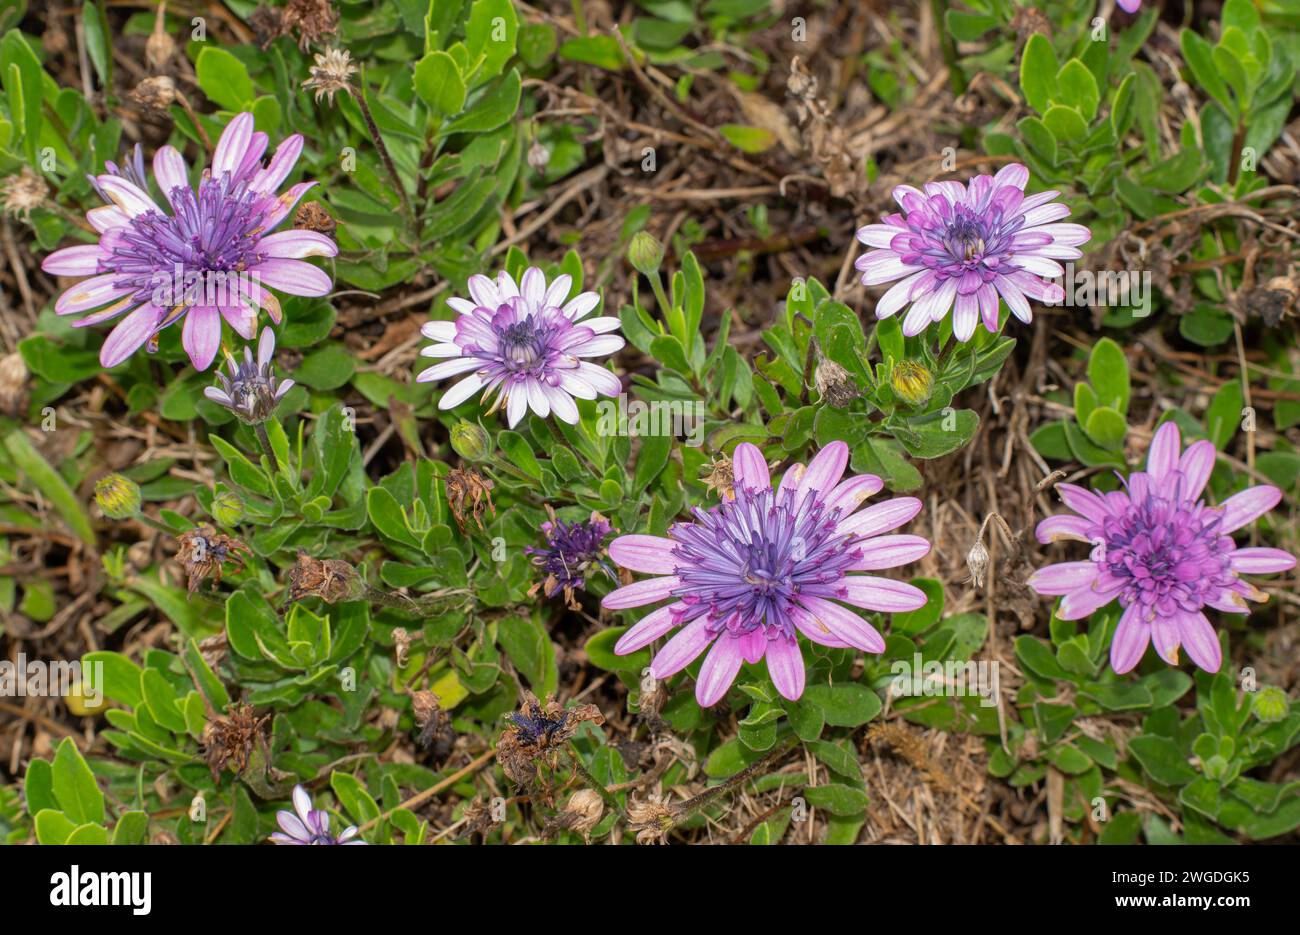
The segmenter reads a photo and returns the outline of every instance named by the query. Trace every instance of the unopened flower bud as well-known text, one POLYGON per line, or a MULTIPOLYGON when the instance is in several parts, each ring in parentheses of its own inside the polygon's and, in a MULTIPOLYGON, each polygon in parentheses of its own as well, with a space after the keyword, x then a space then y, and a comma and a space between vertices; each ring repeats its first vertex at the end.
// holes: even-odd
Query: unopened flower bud
POLYGON ((116 520, 124 520, 136 515, 140 511, 142 500, 140 488, 135 482, 118 473, 111 473, 99 479, 95 485, 95 500, 106 517, 116 520))
POLYGON ((929 400, 933 387, 933 375, 924 365, 914 360, 904 360, 895 363, 890 379, 891 387, 898 398, 912 406, 918 406, 929 400))
POLYGON ((1274 723, 1284 720, 1289 712, 1289 701, 1286 694, 1281 688, 1274 686, 1265 686, 1256 693, 1252 703, 1252 711, 1257 719, 1265 723, 1274 723))
POLYGON ((451 430, 451 445, 458 455, 469 461, 477 462, 486 460, 492 453, 491 439, 486 430, 478 423, 466 421, 461 421, 451 430))
POLYGON ((210 511, 213 518, 220 526, 231 527, 238 525, 245 515, 245 509, 242 500, 234 493, 226 489, 217 493, 213 498, 210 511))
POLYGON ((664 254, 664 248, 657 239, 645 231, 639 231, 632 238, 627 249, 627 258, 631 265, 639 272, 648 276, 655 275, 661 266, 664 254))

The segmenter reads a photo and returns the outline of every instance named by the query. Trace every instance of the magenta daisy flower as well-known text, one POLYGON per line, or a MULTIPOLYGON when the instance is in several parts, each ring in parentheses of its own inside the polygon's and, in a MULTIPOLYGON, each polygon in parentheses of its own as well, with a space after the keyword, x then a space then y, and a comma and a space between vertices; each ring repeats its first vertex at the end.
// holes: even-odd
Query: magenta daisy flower
POLYGON ((774 685, 784 698, 798 700, 805 686, 805 669, 796 634, 826 646, 883 653, 885 640, 873 626, 844 604, 879 612, 912 611, 926 604, 926 594, 907 582, 857 572, 877 571, 914 561, 929 553, 930 542, 916 535, 881 535, 910 521, 923 506, 917 498, 901 497, 858 510, 863 501, 883 488, 881 478, 866 473, 840 482, 850 458, 847 444, 838 440, 824 447, 808 465, 792 465, 775 489, 759 448, 744 442, 734 450, 734 495, 711 509, 694 508, 694 521, 672 525, 666 538, 644 535, 620 536, 609 545, 610 557, 624 568, 657 576, 614 590, 601 602, 605 608, 624 609, 672 599, 627 630, 615 645, 616 654, 629 654, 680 627, 650 663, 653 677, 667 680, 708 649, 695 689, 699 704, 710 707, 724 696, 743 663, 765 659, 774 685))
POLYGON ((301 134, 288 137, 264 166, 262 158, 268 144, 267 134, 255 131, 252 113, 240 113, 229 122, 214 150, 212 164, 193 189, 184 159, 172 145, 158 148, 153 160, 153 176, 172 213, 168 214, 151 195, 139 145, 127 165, 106 164, 107 172, 90 180, 108 205, 90 210, 86 217, 101 235, 97 244, 68 247, 52 253, 41 265, 48 274, 88 277, 60 295, 54 308, 59 315, 90 313, 74 322, 75 327, 95 324, 125 316, 108 335, 99 357, 105 369, 119 365, 144 344, 155 351, 159 332, 182 320, 182 343, 196 370, 208 369, 220 345, 223 319, 245 339, 252 340, 260 307, 277 323, 282 319, 279 301, 265 286, 293 295, 322 296, 332 289, 329 275, 302 258, 337 255, 337 245, 323 234, 298 229, 271 233, 314 182, 292 185, 282 196, 276 193, 293 168, 304 146, 301 134))
POLYGON ((271 834, 270 841, 282 845, 363 845, 367 842, 358 838, 358 828, 351 825, 337 836, 330 833, 330 818, 326 811, 313 809, 311 799, 305 788, 300 784, 294 787, 292 797, 295 811, 283 810, 277 812, 277 821, 282 831, 271 834))
POLYGON ((1168 421, 1157 430, 1147 456, 1146 470, 1131 473, 1123 490, 1099 493, 1071 484, 1056 485, 1063 501, 1077 515, 1059 514, 1043 520, 1036 529, 1041 544, 1069 538, 1094 544, 1090 560, 1052 564, 1032 574, 1028 582, 1039 594, 1063 597, 1056 613, 1061 620, 1080 620, 1117 598, 1123 610, 1109 655, 1115 673, 1132 671, 1151 641, 1164 661, 1177 665, 1180 644, 1195 664, 1208 672, 1219 671, 1222 650, 1214 629, 1202 609, 1207 606, 1227 613, 1248 613, 1246 600, 1265 601, 1267 596, 1239 577, 1243 574, 1283 572, 1296 566, 1296 558, 1275 548, 1239 548, 1230 535, 1272 509, 1282 498, 1280 489, 1265 485, 1251 487, 1230 497, 1220 506, 1208 506, 1200 496, 1215 464, 1215 447, 1206 440, 1196 441, 1182 453, 1179 429, 1168 421))
POLYGON ((910 303, 901 325, 904 335, 915 336, 953 311, 953 333, 959 341, 969 341, 980 319, 991 333, 998 330, 1000 296, 1014 315, 1027 324, 1032 319, 1029 298, 1048 303, 1063 301, 1063 288, 1042 278, 1064 276, 1064 269, 1057 261, 1081 258, 1078 246, 1090 240, 1091 230, 1079 224, 1056 223, 1070 214, 1067 205, 1052 202, 1059 192, 1050 191, 1026 197, 1023 190, 1030 176, 1027 167, 1012 163, 993 176, 979 175, 965 185, 957 181, 927 182, 924 192, 906 184, 895 187, 893 195, 906 214, 887 214, 881 224, 868 225, 857 231, 858 240, 872 248, 855 262, 865 286, 899 281, 880 298, 875 310, 877 319, 888 318, 910 303))
POLYGON ((567 423, 576 424, 580 416, 573 398, 594 399, 599 395, 618 396, 622 383, 611 371, 582 358, 605 357, 624 347, 624 338, 610 333, 621 327, 618 317, 603 317, 581 320, 599 305, 599 295, 588 290, 568 299, 573 277, 563 273, 548 285, 540 268, 528 268, 518 283, 504 270, 495 281, 483 275, 472 276, 468 282, 471 299, 450 298, 447 304, 460 315, 455 321, 432 321, 424 325, 421 333, 436 343, 421 350, 424 357, 451 358, 421 371, 416 381, 429 382, 469 373, 442 396, 439 409, 452 409, 482 389, 484 401, 497 394, 491 413, 504 405, 510 427, 516 426, 530 407, 542 419, 552 413, 567 423))

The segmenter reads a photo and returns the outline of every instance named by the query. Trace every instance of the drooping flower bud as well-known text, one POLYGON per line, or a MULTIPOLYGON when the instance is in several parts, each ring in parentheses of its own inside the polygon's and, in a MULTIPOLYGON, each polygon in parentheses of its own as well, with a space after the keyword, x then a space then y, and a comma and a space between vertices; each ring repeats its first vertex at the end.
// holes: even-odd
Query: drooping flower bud
POLYGON ((116 520, 124 520, 136 515, 140 511, 142 499, 140 488, 135 482, 118 473, 111 473, 97 480, 94 488, 96 502, 106 517, 116 520))

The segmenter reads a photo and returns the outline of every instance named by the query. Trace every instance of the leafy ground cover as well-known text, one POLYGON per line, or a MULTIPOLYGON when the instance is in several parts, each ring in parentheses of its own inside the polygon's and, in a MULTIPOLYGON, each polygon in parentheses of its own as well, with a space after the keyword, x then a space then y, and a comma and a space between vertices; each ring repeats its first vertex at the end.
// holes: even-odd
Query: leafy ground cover
POLYGON ((749 0, 535 3, 501 0, 90 3, 68 10, 0 1, 0 838, 10 843, 1217 843, 1296 840, 1300 809, 1296 570, 1300 443, 1297 319, 1300 176, 1300 12, 1286 0, 813 3, 749 0))

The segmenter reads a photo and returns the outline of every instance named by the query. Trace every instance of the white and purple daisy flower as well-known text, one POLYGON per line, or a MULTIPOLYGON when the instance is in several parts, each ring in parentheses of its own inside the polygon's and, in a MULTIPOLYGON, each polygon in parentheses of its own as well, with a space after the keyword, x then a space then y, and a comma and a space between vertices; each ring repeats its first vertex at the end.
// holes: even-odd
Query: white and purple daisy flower
POLYGON ((656 679, 669 679, 709 648, 696 685, 696 699, 707 708, 723 698, 743 663, 765 659, 774 685, 783 697, 794 701, 803 694, 806 674, 797 634, 825 646, 884 652, 884 638, 867 620, 843 605, 890 613, 919 609, 927 596, 911 583, 860 573, 891 568, 917 560, 930 552, 930 542, 917 535, 882 535, 910 521, 923 506, 917 498, 900 496, 859 511, 861 503, 884 487, 881 478, 865 473, 840 482, 850 459, 848 445, 837 440, 824 447, 808 465, 793 464, 774 489, 767 464, 758 448, 746 442, 737 446, 733 459, 734 493, 713 509, 694 509, 694 521, 671 526, 667 538, 644 535, 620 536, 609 545, 609 556, 624 568, 657 576, 612 591, 601 603, 608 609, 632 608, 671 598, 673 602, 649 614, 621 636, 614 651, 627 655, 680 627, 650 663, 656 679))
POLYGON ((148 180, 139 145, 126 165, 106 164, 107 172, 90 180, 108 205, 88 211, 87 219, 102 236, 97 244, 73 246, 56 251, 42 262, 43 271, 57 276, 89 276, 60 295, 54 308, 59 315, 91 313, 73 323, 77 326, 93 325, 125 315, 105 340, 99 357, 104 368, 116 367, 146 343, 154 351, 160 331, 182 319, 182 343, 196 370, 207 370, 220 347, 223 320, 248 341, 255 335, 258 309, 263 307, 277 324, 281 318, 280 302, 264 285, 292 295, 322 296, 332 289, 330 276, 302 258, 337 255, 335 242, 320 233, 300 229, 271 233, 314 182, 294 184, 282 196, 275 193, 293 169, 304 145, 301 134, 284 139, 268 163, 261 161, 268 144, 267 134, 255 131, 252 113, 240 113, 229 122, 215 148, 211 165, 194 189, 184 159, 172 145, 159 148, 153 159, 153 176, 172 213, 166 213, 148 192, 148 180))
POLYGON ((454 321, 432 321, 424 325, 421 332, 436 344, 423 348, 422 357, 452 358, 423 370, 417 377, 418 382, 430 382, 462 374, 469 374, 443 394, 438 408, 451 409, 482 389, 485 402, 494 392, 498 394, 490 412, 505 406, 509 427, 515 427, 530 407, 542 419, 552 413, 566 423, 575 424, 580 417, 574 399, 595 399, 598 395, 617 396, 622 389, 620 380, 609 370, 582 358, 605 357, 624 347, 624 338, 610 333, 621 327, 618 317, 603 317, 581 320, 599 305, 599 295, 588 290, 568 299, 573 277, 563 273, 548 285, 540 268, 528 268, 518 282, 503 270, 495 281, 482 274, 469 278, 470 300, 455 297, 446 301, 460 316, 454 321))
POLYGON ((1230 535, 1272 509, 1281 499, 1281 490, 1269 485, 1253 486, 1230 497, 1220 506, 1208 506, 1200 496, 1215 464, 1215 446, 1201 439, 1182 451, 1179 429, 1168 421, 1157 430, 1147 456, 1146 470, 1130 473, 1124 489, 1100 493, 1070 484, 1056 485, 1064 503, 1076 514, 1058 514, 1042 521, 1035 532, 1041 544, 1069 538, 1094 544, 1090 560, 1052 564, 1032 574, 1028 582, 1039 594, 1063 597, 1055 614, 1062 620, 1081 620, 1117 598, 1124 609, 1109 652, 1113 670, 1122 674, 1135 668, 1151 641, 1163 660, 1176 666, 1180 644, 1199 668, 1215 673, 1221 665, 1221 646, 1203 607, 1230 613, 1249 613, 1246 600, 1265 601, 1268 597, 1239 576, 1283 572, 1296 566, 1296 558, 1276 548, 1239 548, 1230 535))
POLYGON ((1062 287, 1041 277, 1063 277, 1064 269, 1057 261, 1081 258, 1078 246, 1090 240, 1090 229, 1075 223, 1056 223, 1069 215, 1068 205, 1052 202, 1060 192, 1049 191, 1026 197, 1023 191, 1030 174, 1025 166, 1012 163, 993 176, 979 175, 965 185, 955 181, 927 182, 924 192, 906 184, 895 187, 893 196, 906 213, 885 215, 883 223, 863 226, 856 237, 872 249, 855 261, 865 286, 900 280, 879 299, 875 311, 877 319, 888 318, 910 303, 901 325, 904 335, 915 336, 953 311, 953 333, 960 342, 970 340, 980 319, 991 333, 999 328, 999 296, 1017 318, 1027 323, 1033 320, 1028 299, 1051 303, 1064 299, 1062 287))
POLYGON ((272 369, 275 346, 275 335, 267 326, 260 335, 256 359, 249 347, 245 346, 242 362, 231 356, 227 362, 229 377, 218 369, 216 374, 219 385, 204 388, 204 394, 207 399, 231 411, 243 422, 255 425, 268 420, 281 400, 296 383, 291 379, 277 380, 272 369))
POLYGON ((295 811, 283 810, 277 812, 277 821, 282 831, 273 833, 269 839, 279 845, 363 845, 367 843, 355 836, 359 834, 357 826, 350 826, 337 836, 331 835, 329 814, 324 810, 313 810, 311 799, 305 788, 300 784, 294 787, 292 797, 295 811))

